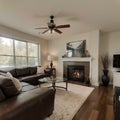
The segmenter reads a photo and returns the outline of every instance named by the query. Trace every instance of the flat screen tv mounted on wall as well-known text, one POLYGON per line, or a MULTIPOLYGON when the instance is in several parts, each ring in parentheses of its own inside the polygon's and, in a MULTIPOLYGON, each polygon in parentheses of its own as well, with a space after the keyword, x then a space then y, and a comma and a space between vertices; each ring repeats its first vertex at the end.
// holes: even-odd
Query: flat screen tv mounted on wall
POLYGON ((120 54, 114 54, 113 57, 113 67, 120 68, 120 54))

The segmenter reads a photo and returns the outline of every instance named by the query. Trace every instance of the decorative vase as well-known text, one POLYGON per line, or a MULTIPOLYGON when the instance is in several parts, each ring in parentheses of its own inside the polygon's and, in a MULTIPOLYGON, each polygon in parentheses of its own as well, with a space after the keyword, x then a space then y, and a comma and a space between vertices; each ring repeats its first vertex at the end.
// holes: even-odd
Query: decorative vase
POLYGON ((102 81, 102 82, 104 86, 108 86, 109 82, 108 70, 103 70, 102 81))

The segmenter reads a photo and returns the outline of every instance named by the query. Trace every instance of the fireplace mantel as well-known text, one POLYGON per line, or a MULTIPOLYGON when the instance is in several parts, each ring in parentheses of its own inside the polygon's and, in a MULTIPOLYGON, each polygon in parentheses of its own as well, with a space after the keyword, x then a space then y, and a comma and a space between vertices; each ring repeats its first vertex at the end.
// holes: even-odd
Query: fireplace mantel
POLYGON ((64 57, 66 58, 61 58, 62 61, 80 61, 83 62, 81 61, 86 62, 91 62, 92 58, 90 57, 64 57))
POLYGON ((67 62, 89 62, 90 64, 90 69, 89 67, 90 71, 89 76, 90 80, 92 77, 92 57, 64 57, 66 58, 61 58, 61 61, 65 62, 69 61, 67 62))

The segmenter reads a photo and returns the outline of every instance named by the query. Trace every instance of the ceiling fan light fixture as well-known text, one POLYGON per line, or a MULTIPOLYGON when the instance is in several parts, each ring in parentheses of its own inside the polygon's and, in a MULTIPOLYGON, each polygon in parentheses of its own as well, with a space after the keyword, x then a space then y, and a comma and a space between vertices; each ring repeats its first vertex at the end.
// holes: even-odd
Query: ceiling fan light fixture
POLYGON ((50 28, 48 32, 51 33, 51 32, 50 28))
POLYGON ((54 29, 53 28, 52 33, 55 33, 54 29))
POLYGON ((52 34, 53 32, 54 34, 54 30, 51 29, 50 28, 48 32, 52 34))
POLYGON ((41 33, 43 34, 47 32, 51 33, 51 34, 55 32, 59 33, 60 35, 62 32, 62 31, 58 29, 65 28, 69 28, 70 26, 70 24, 60 25, 56 26, 56 24, 54 22, 54 16, 52 14, 50 17, 50 21, 47 23, 48 27, 36 28, 37 29, 47 29, 41 33))

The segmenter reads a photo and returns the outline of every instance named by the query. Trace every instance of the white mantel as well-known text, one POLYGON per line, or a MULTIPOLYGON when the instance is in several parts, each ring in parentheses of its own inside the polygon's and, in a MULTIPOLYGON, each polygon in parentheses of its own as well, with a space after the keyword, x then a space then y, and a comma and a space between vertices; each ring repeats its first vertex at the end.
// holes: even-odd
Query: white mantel
POLYGON ((70 61, 73 62, 71 61, 80 62, 89 62, 90 64, 90 70, 89 77, 91 81, 92 77, 92 57, 65 57, 60 59, 62 60, 60 61, 66 62, 64 61, 68 62, 66 61, 70 61))
POLYGON ((60 59, 63 61, 80 61, 83 62, 81 61, 86 62, 91 62, 92 60, 92 58, 90 57, 65 57, 60 59))

